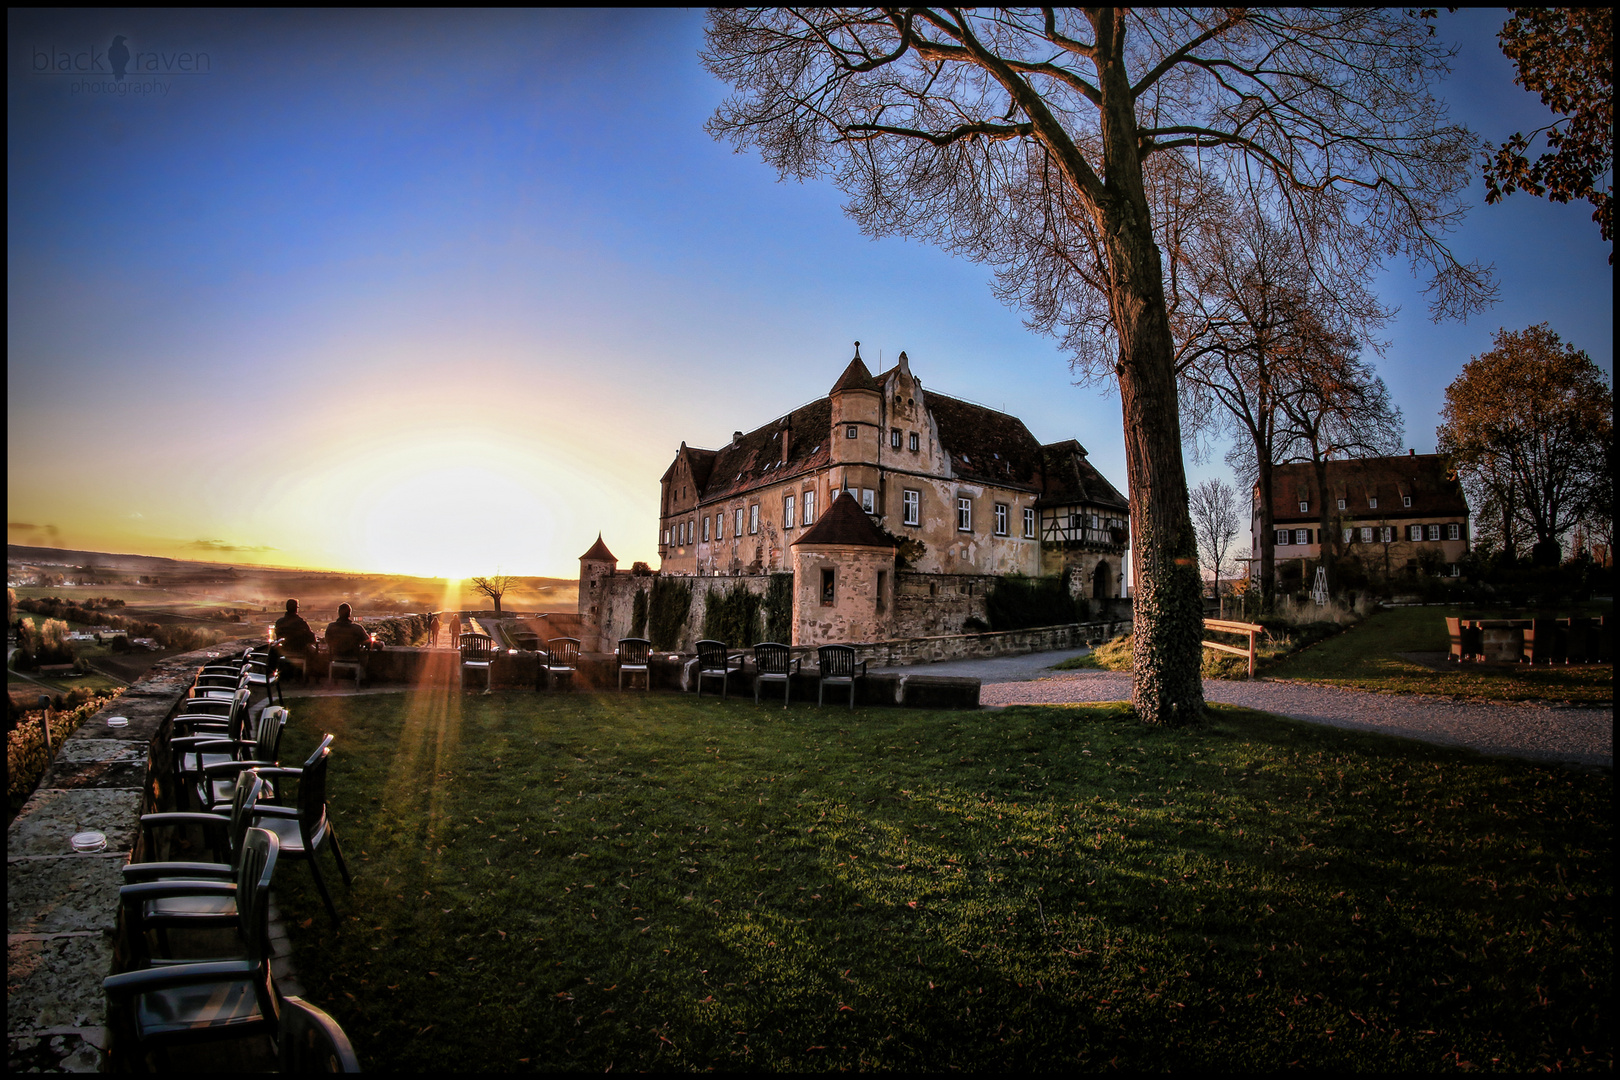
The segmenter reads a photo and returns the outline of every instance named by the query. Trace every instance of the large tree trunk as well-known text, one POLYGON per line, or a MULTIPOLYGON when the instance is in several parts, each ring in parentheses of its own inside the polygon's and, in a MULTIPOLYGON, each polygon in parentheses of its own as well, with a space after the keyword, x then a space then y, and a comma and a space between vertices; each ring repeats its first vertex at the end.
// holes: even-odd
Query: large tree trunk
POLYGON ((1327 466, 1325 458, 1319 453, 1313 455, 1313 470, 1316 481, 1319 510, 1318 530, 1319 564, 1326 568, 1326 584, 1328 595, 1333 595, 1337 586, 1336 575, 1336 562, 1338 555, 1339 531, 1329 508, 1329 493, 1327 489, 1327 466))
POLYGON ((1260 534, 1258 538, 1261 555, 1258 586, 1260 591, 1262 612, 1269 611, 1273 607, 1276 585, 1274 512, 1272 499, 1273 491, 1273 468, 1269 447, 1257 447, 1257 486, 1259 490, 1260 509, 1258 530, 1260 534))
MULTIPOLYGON (((1119 369, 1137 589, 1133 601, 1133 705, 1140 721, 1175 727, 1202 722, 1204 710, 1201 676, 1202 585, 1183 462, 1172 341, 1165 302, 1162 265, 1142 182, 1134 108, 1117 38, 1102 50, 1111 58, 1101 67, 1107 198, 1101 201, 1099 216, 1108 251, 1113 321, 1119 338, 1119 369)), ((1099 29, 1099 45, 1108 39, 1099 29)))

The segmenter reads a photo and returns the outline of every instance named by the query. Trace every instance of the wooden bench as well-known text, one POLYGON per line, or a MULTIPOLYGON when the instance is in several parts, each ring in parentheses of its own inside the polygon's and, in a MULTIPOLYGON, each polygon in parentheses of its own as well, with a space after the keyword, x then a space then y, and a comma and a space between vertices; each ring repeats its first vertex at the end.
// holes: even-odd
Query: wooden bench
POLYGON ((1265 631, 1261 625, 1233 621, 1205 618, 1204 623, 1205 630, 1238 634, 1246 634, 1248 638, 1247 649, 1214 641, 1202 641, 1204 647, 1246 657, 1248 662, 1248 677, 1252 679, 1255 673, 1257 642, 1258 636, 1265 631))

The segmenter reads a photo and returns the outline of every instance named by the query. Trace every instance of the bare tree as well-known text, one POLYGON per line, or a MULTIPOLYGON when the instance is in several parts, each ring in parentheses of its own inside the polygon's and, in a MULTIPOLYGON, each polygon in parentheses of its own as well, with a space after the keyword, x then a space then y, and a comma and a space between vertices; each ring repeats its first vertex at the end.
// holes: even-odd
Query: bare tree
POLYGON ((494 604, 494 610, 498 616, 501 612, 501 603, 503 595, 516 583, 516 578, 498 573, 491 577, 474 577, 470 579, 473 587, 491 598, 494 604))
POLYGON ((1448 55, 1418 18, 1380 9, 1277 11, 1269 9, 889 9, 722 9, 710 12, 704 61, 712 72, 738 89, 708 123, 711 134, 758 150, 783 178, 830 176, 850 198, 845 208, 868 233, 918 236, 995 267, 997 295, 1029 311, 1031 325, 1058 334, 1074 351, 1078 371, 1117 379, 1123 413, 1136 573, 1133 705, 1143 721, 1174 725, 1202 719, 1200 587, 1181 451, 1182 434, 1165 272, 1150 194, 1191 175, 1210 185, 1252 187, 1294 230, 1323 237, 1343 265, 1375 266, 1395 252, 1434 269, 1431 293, 1436 311, 1468 310, 1489 292, 1483 271, 1456 263, 1440 239, 1459 213, 1474 141, 1464 128, 1449 126, 1426 85, 1444 72, 1448 55))
POLYGON ((1293 380, 1279 400, 1287 421, 1287 443, 1278 463, 1310 463, 1316 482, 1321 562, 1327 573, 1327 587, 1331 593, 1336 587, 1335 560, 1344 554, 1340 523, 1327 483, 1328 460, 1398 454, 1404 441, 1404 423, 1400 409, 1392 404, 1384 382, 1360 356, 1359 342, 1347 332, 1310 317, 1302 321, 1297 336, 1301 361, 1292 367, 1293 380))
POLYGON ((1238 531, 1241 520, 1238 496, 1235 489, 1219 477, 1210 477, 1190 491, 1190 513, 1198 544, 1201 566, 1212 573, 1214 578, 1214 595, 1219 598, 1221 574, 1229 565, 1229 551, 1238 531))

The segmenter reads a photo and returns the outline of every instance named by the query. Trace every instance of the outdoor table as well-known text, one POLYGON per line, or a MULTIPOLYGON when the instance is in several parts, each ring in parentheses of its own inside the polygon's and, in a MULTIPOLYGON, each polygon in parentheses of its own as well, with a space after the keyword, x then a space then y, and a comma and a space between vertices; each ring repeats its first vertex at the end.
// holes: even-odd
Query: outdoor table
POLYGON ((1525 631, 1533 625, 1530 620, 1493 619, 1477 621, 1482 633, 1482 651, 1485 662, 1516 663, 1522 659, 1525 631))

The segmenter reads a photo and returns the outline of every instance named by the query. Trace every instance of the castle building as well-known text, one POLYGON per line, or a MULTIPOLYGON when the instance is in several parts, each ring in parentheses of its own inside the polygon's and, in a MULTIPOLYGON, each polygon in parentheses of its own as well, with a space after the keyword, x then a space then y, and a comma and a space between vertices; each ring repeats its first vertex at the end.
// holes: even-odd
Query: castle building
POLYGON ((861 359, 858 350, 828 394, 748 433, 736 431, 730 443, 716 451, 682 445, 662 479, 659 550, 663 572, 699 576, 758 575, 792 570, 791 545, 818 521, 837 493, 848 490, 877 527, 894 540, 901 569, 922 573, 1078 577, 1076 594, 1106 599, 1120 596, 1122 564, 1128 545, 1128 502, 1089 462, 1084 447, 1072 439, 1042 446, 1014 416, 924 389, 902 351, 896 366, 874 377, 861 359))
POLYGON ((1272 543, 1279 587, 1310 589, 1310 569, 1325 547, 1337 557, 1357 560, 1370 579, 1384 581, 1421 572, 1455 577, 1458 562, 1469 548, 1468 506, 1459 482, 1442 455, 1416 455, 1414 451, 1405 456, 1338 460, 1326 462, 1326 491, 1320 490, 1314 467, 1309 463, 1278 466, 1273 471, 1272 498, 1272 535, 1261 536, 1259 489, 1254 491, 1251 565, 1258 574, 1262 543, 1272 543), (1325 536, 1320 524, 1324 498, 1330 524, 1325 536))
MULTIPOLYGON (((692 599, 681 642, 697 640, 707 599, 741 587, 764 597, 792 574, 792 645, 926 638, 983 628, 987 594, 1003 576, 1058 577, 1074 597, 1120 605, 1128 540, 1129 502, 1090 464, 1084 446, 1072 439, 1042 445, 1016 417, 925 389, 902 351, 895 366, 874 377, 857 351, 826 395, 711 450, 682 445, 661 479, 658 578, 692 599)), ((626 576, 600 539, 581 560, 580 612, 588 639, 605 647, 619 636, 639 636, 657 601, 650 571, 639 564, 626 576)))

